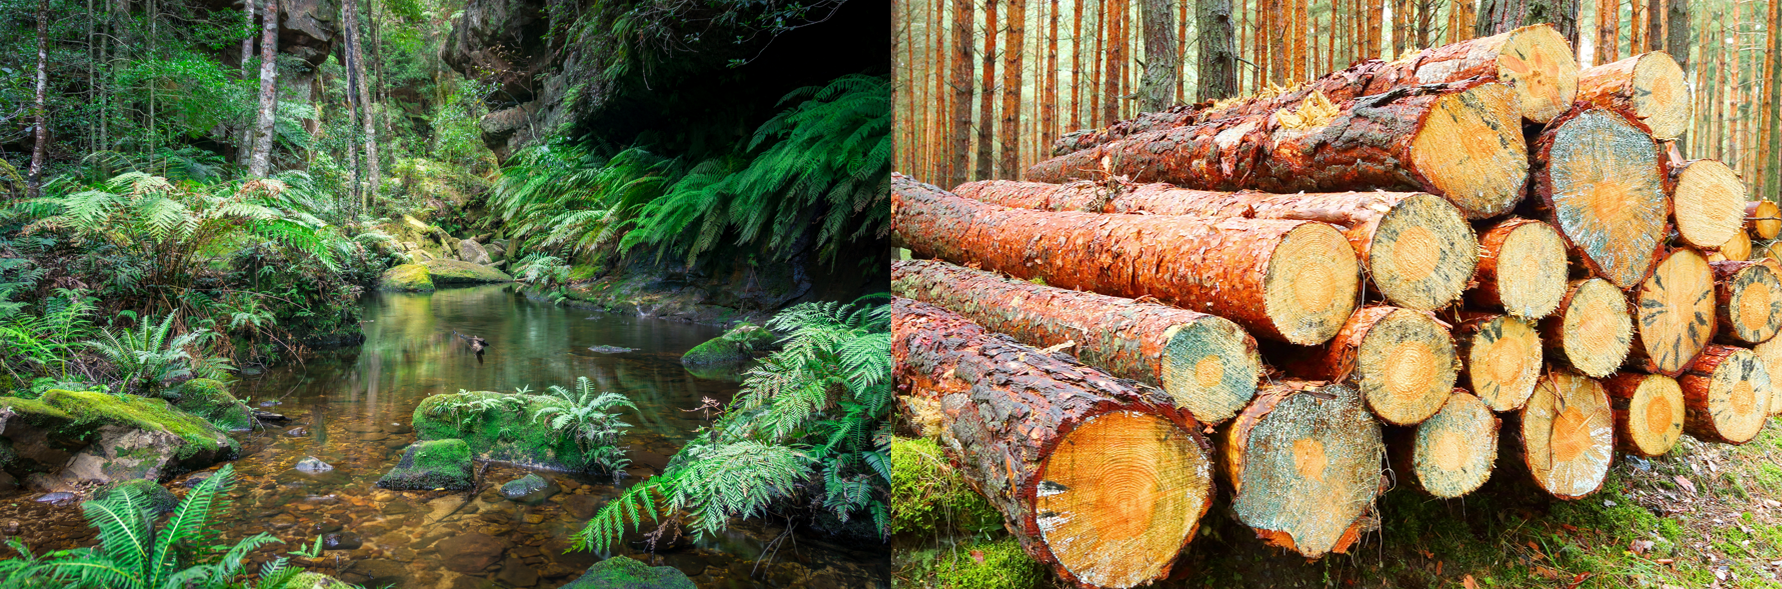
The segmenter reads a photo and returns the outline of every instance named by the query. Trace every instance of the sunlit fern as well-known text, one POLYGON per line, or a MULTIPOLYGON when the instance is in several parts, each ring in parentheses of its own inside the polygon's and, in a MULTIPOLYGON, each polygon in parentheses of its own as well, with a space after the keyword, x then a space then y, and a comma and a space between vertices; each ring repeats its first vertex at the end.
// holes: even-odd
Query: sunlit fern
POLYGON ((534 420, 541 420, 560 435, 570 438, 589 456, 592 462, 608 472, 619 472, 630 462, 618 445, 620 433, 632 426, 620 418, 617 408, 626 407, 636 412, 637 408, 623 393, 595 393, 591 380, 586 377, 579 377, 573 391, 557 385, 548 386, 547 393, 563 401, 562 405, 540 407, 533 415, 534 420))

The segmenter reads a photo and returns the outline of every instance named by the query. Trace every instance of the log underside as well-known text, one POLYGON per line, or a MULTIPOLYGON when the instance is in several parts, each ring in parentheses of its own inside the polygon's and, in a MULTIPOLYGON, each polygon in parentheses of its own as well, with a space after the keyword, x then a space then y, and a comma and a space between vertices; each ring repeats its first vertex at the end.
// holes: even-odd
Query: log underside
POLYGON ((1562 370, 1551 372, 1543 378, 1520 415, 1519 432, 1523 444, 1521 457, 1538 486, 1560 499, 1578 499, 1595 492, 1605 479, 1613 453, 1614 421, 1604 389, 1597 381, 1572 372, 1562 370))
POLYGON ((1241 413, 1228 432, 1225 448, 1226 467, 1235 487, 1232 507, 1241 522, 1257 531, 1266 542, 1296 551, 1309 558, 1346 551, 1359 538, 1361 522, 1382 489, 1383 444, 1379 424, 1367 413, 1357 392, 1344 386, 1304 381, 1284 381, 1264 386, 1258 393, 1258 400, 1241 413))
POLYGON ((1568 242, 1581 253, 1584 263, 1595 274, 1623 289, 1631 289, 1646 277, 1665 238, 1668 209, 1662 156, 1653 140, 1641 128, 1617 112, 1603 108, 1585 108, 1560 117, 1542 133, 1536 147, 1536 189, 1549 216, 1568 242))

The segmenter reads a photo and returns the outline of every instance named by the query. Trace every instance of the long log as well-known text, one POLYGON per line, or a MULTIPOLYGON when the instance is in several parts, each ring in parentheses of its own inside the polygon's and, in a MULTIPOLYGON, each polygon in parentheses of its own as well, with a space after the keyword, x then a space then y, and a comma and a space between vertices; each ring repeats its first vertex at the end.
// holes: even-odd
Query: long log
POLYGON ((1480 234, 1480 253, 1477 273, 1474 280, 1478 287, 1468 292, 1469 302, 1477 306, 1502 309, 1507 313, 1529 321, 1537 320, 1553 312, 1566 292, 1567 256, 1563 239, 1551 225, 1531 219, 1507 218, 1480 234))
POLYGON ((1396 425, 1415 425, 1436 413, 1446 401, 1457 378, 1456 355, 1450 329, 1425 312, 1386 306, 1372 306, 1356 312, 1314 361, 1304 364, 1304 376, 1350 384, 1360 393, 1370 410, 1385 422, 1396 425))
POLYGON ((1524 196, 1529 160, 1513 90, 1503 84, 1470 82, 1406 87, 1332 104, 1312 99, 1291 110, 1222 119, 1183 127, 1142 133, 1037 163, 1024 173, 1026 181, 1052 182, 1125 176, 1137 182, 1165 182, 1192 189, 1230 191, 1247 189, 1278 193, 1365 190, 1423 191, 1445 197, 1473 219, 1495 216, 1512 208, 1524 196))
MULTIPOLYGON (((1764 367, 1767 375, 1782 375, 1782 338, 1773 338, 1765 342, 1753 346, 1752 350, 1764 367)), ((1773 382, 1768 403, 1768 414, 1773 416, 1782 413, 1782 383, 1773 382)))
POLYGON ((1466 383, 1491 410, 1505 412, 1521 409, 1532 393, 1543 366, 1543 345, 1539 334, 1532 323, 1507 315, 1491 315, 1467 320, 1455 329, 1456 353, 1462 361, 1466 383))
POLYGON ((1318 382, 1285 380, 1262 385, 1253 401, 1226 431, 1223 448, 1225 470, 1233 487, 1232 508, 1241 522, 1255 530, 1264 541, 1314 559, 1330 552, 1344 553, 1360 538, 1364 521, 1384 485, 1383 469, 1384 449, 1380 426, 1364 408, 1358 392, 1345 386, 1318 382))
POLYGON ((1778 235, 1782 235, 1782 209, 1779 209, 1775 202, 1768 200, 1758 200, 1746 204, 1745 215, 1749 232, 1765 240, 1775 239, 1778 235))
POLYGON ((1632 347, 1633 323, 1626 297, 1610 283, 1600 278, 1573 280, 1556 313, 1541 320, 1538 326, 1544 342, 1544 353, 1547 358, 1562 362, 1590 376, 1606 377, 1622 365, 1632 347))
POLYGON ((1687 410, 1684 431, 1701 440, 1737 445, 1750 441, 1760 432, 1770 411, 1768 404, 1773 394, 1770 376, 1761 359, 1751 350, 1729 346, 1709 345, 1678 379, 1687 410))
POLYGON ((1336 227, 1319 222, 1051 212, 1008 208, 957 197, 935 187, 895 175, 892 184, 893 243, 916 254, 1006 273, 1021 279, 1041 278, 1049 285, 1129 298, 1152 297, 1170 304, 1235 320, 1253 335, 1306 345, 1320 343, 1332 337, 1357 305, 1360 276, 1355 254, 1336 227))
POLYGON ((1162 388, 1175 402, 1204 424, 1217 424, 1230 419, 1250 401, 1262 368, 1255 341, 1236 324, 1220 317, 1147 302, 1043 286, 935 261, 912 260, 892 262, 892 288, 895 295, 934 304, 963 316, 992 331, 1009 335, 1028 345, 1046 348, 1064 345, 1082 361, 1113 374, 1162 388))
POLYGON ((1745 210, 1750 190, 1732 169, 1717 160, 1698 159, 1682 162, 1671 162, 1668 169, 1673 184, 1672 199, 1676 228, 1679 238, 1689 245, 1701 248, 1717 248, 1732 238, 1745 224, 1745 210))
POLYGON ((1665 159, 1643 126, 1617 111, 1598 106, 1583 106, 1555 119, 1540 135, 1533 147, 1535 204, 1578 252, 1588 270, 1625 290, 1634 288, 1647 275, 1667 234, 1666 222, 1670 209, 1665 190, 1665 159))
POLYGON ((1389 446, 1397 472, 1410 475, 1400 479, 1435 497, 1444 499, 1461 497, 1479 488, 1491 475, 1498 453, 1498 439, 1501 422, 1483 401, 1461 389, 1455 389, 1438 413, 1413 428, 1404 430, 1392 441, 1397 445, 1389 446))
POLYGON ((1630 312, 1635 316, 1635 332, 1629 355, 1630 363, 1644 371, 1674 376, 1684 370, 1715 334, 1715 273, 1704 256, 1690 249, 1678 249, 1666 256, 1632 294, 1630 312))
POLYGON ((899 298, 893 301, 892 349, 900 398, 926 397, 942 440, 966 480, 1011 522, 1010 530, 1033 557, 1078 587, 1133 587, 1164 577, 1178 554, 1192 538, 1213 496, 1211 449, 1199 432, 1201 425, 1161 393, 989 332, 959 316, 931 305, 899 298))
POLYGON ((1615 416, 1618 447, 1626 452, 1647 457, 1655 457, 1667 453, 1675 444, 1684 430, 1685 408, 1680 386, 1675 379, 1663 375, 1622 372, 1602 381, 1615 416))
POLYGON ((1688 128, 1692 112, 1689 93, 1683 71, 1670 55, 1660 50, 1638 55, 1607 64, 1586 68, 1577 74, 1577 101, 1603 104, 1631 112, 1650 128, 1654 138, 1667 141, 1676 139, 1688 128))
POLYGON ((1768 341, 1782 331, 1782 278, 1771 266, 1749 261, 1711 262, 1717 285, 1715 307, 1718 315, 1719 335, 1724 339, 1747 345, 1768 341))
POLYGON ((1117 181, 1102 183, 1080 181, 1063 184, 990 180, 962 184, 953 191, 960 196, 1003 206, 1041 210, 1321 221, 1341 227, 1381 295, 1396 306, 1424 310, 1440 308, 1459 298, 1474 271, 1478 255, 1471 226, 1452 204, 1427 193, 1358 192, 1282 194, 1250 192, 1221 192, 1183 189, 1164 183, 1137 184, 1117 181))
POLYGON ((1614 418, 1604 389, 1598 381, 1567 370, 1556 370, 1544 375, 1528 403, 1518 415, 1512 429, 1518 433, 1520 462, 1539 487, 1556 498, 1571 500, 1584 497, 1599 489, 1608 472, 1614 447, 1614 418))
POLYGON ((1512 88, 1521 111, 1530 122, 1545 123, 1568 109, 1579 90, 1579 68, 1565 39, 1550 26, 1543 24, 1423 50, 1392 61, 1370 59, 1285 90, 1226 101, 1177 106, 1161 112, 1143 113, 1134 119, 1118 122, 1106 128, 1069 133, 1052 144, 1052 156, 1087 149, 1136 134, 1185 126, 1226 118, 1263 114, 1296 106, 1315 93, 1334 103, 1383 92, 1402 86, 1455 82, 1476 78, 1496 80, 1512 88))

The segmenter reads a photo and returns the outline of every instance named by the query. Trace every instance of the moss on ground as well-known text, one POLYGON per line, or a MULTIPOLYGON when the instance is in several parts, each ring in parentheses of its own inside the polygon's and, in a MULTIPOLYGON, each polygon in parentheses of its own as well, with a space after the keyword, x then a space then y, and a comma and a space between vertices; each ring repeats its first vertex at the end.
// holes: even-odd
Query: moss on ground
POLYGON ((700 344, 684 354, 681 359, 682 363, 687 365, 702 366, 745 362, 772 349, 778 339, 770 331, 746 322, 741 322, 723 335, 700 344))
POLYGON ((457 438, 468 442, 481 458, 549 469, 580 471, 591 469, 591 456, 572 439, 560 435, 543 420, 534 418, 540 409, 548 407, 566 407, 566 402, 556 397, 499 393, 484 391, 428 396, 415 410, 412 421, 418 437, 424 440, 457 438))
POLYGON ((408 447, 398 465, 376 483, 379 487, 398 490, 433 490, 437 489, 464 490, 474 488, 474 461, 470 446, 462 439, 443 439, 428 441, 418 441, 408 447))
POLYGON ((379 289, 389 291, 420 292, 436 290, 428 266, 421 264, 402 264, 386 270, 381 277, 379 283, 379 289))
MULTIPOLYGON (((67 429, 88 432, 102 425, 125 425, 148 431, 170 432, 185 442, 174 455, 182 461, 199 452, 215 448, 224 443, 233 451, 239 451, 239 444, 210 423, 197 416, 178 409, 162 399, 87 391, 50 390, 39 401, 70 419, 67 429)), ((5 402, 17 409, 25 405, 22 400, 9 399, 5 402)))
POLYGON ((234 397, 223 383, 208 379, 194 379, 181 384, 172 392, 175 396, 174 405, 183 411, 199 416, 219 428, 231 431, 251 430, 255 424, 252 411, 245 403, 234 397))
POLYGON ((938 589, 1030 589, 1044 586, 1049 575, 1041 565, 1028 556, 1015 539, 1005 536, 999 539, 977 539, 953 545, 904 552, 894 557, 894 586, 899 587, 930 587, 938 589))
POLYGON ((918 536, 927 536, 947 532, 975 533, 1001 529, 1003 518, 984 498, 972 490, 958 473, 954 471, 938 444, 931 440, 894 438, 890 448, 892 470, 891 525, 893 534, 912 533, 918 536))
POLYGON ((511 276, 495 268, 458 260, 438 258, 425 261, 421 263, 427 268, 431 282, 435 285, 466 284, 509 282, 513 280, 511 276))

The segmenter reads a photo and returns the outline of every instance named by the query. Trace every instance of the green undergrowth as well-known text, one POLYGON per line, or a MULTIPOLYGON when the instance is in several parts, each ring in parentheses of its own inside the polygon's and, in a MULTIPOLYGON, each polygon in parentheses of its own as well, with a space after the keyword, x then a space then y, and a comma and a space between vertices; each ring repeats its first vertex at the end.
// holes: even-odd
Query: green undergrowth
POLYGON ((414 411, 413 424, 421 440, 463 439, 481 458, 532 466, 571 470, 587 470, 593 462, 593 456, 573 439, 560 435, 544 421, 534 417, 539 411, 547 408, 570 409, 565 401, 551 396, 480 391, 432 396, 424 400, 414 411))
POLYGON ((926 587, 940 589, 1029 589, 1045 587, 1048 575, 1042 567, 1025 553, 1017 541, 1007 536, 997 539, 975 539, 959 543, 909 551, 898 555, 894 560, 897 571, 894 586, 901 588, 926 587))
POLYGON ((892 471, 892 530, 894 534, 911 533, 921 537, 941 532, 980 533, 1002 529, 1002 517, 983 497, 971 490, 962 477, 950 467, 938 444, 931 440, 897 438, 892 441, 890 452, 892 471))

